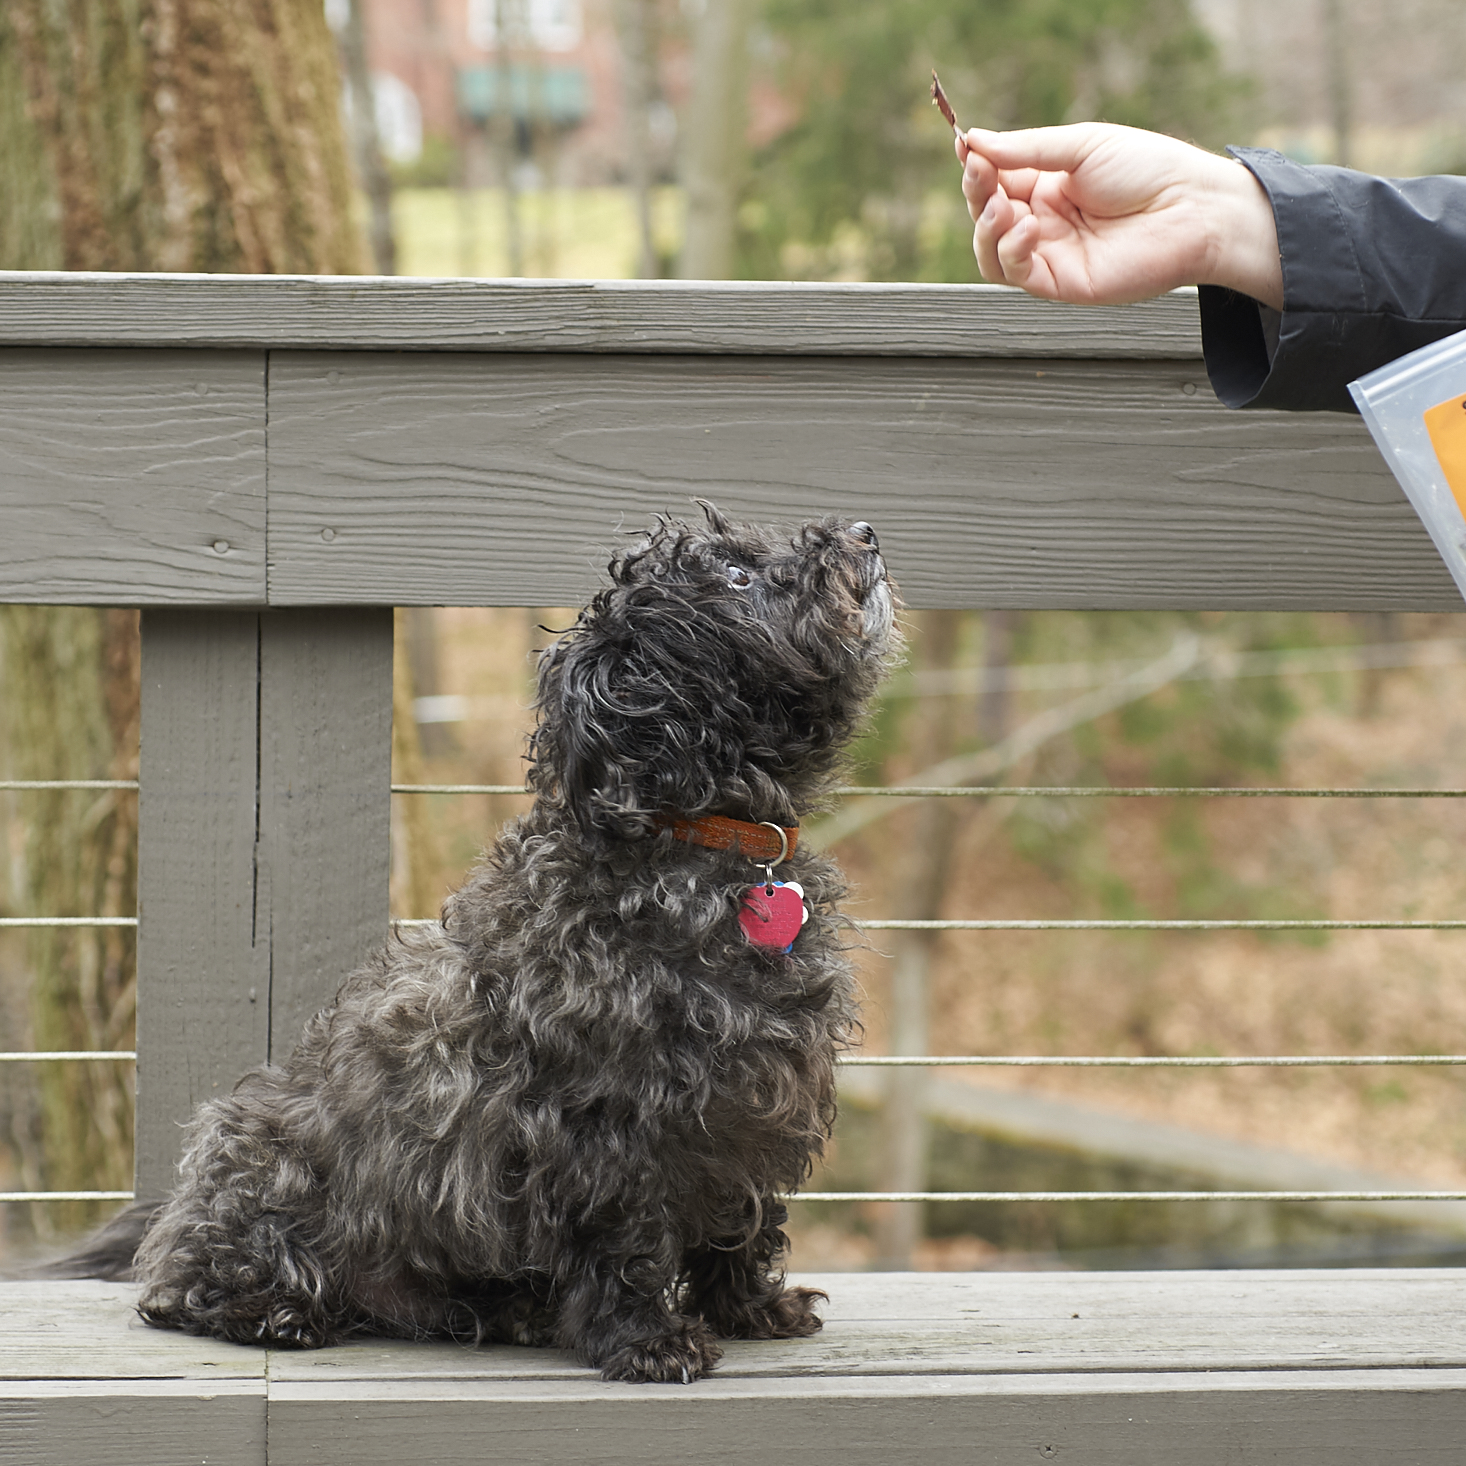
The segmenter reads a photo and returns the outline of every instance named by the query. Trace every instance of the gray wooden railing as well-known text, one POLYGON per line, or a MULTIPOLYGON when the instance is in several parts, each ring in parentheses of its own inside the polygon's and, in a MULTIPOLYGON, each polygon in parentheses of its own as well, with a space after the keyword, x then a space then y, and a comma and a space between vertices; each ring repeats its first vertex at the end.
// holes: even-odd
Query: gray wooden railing
POLYGON ((1185 291, 1149 304, 1083 312, 984 287, 692 285, 0 274, 0 600, 143 607, 143 716, 140 809, 137 1190, 155 1196, 167 1186, 181 1119, 249 1067, 282 1050, 387 924, 392 606, 577 604, 621 531, 701 494, 755 520, 834 512, 872 521, 909 604, 946 607, 1458 610, 1460 602, 1428 539, 1356 418, 1226 413, 1206 386, 1193 300, 1185 291))

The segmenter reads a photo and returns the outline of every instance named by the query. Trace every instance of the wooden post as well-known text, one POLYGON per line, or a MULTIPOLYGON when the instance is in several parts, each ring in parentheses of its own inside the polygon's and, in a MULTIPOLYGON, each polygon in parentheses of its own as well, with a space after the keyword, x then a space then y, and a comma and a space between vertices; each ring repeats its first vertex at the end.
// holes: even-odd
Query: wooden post
POLYGON ((139 1047, 136 1188, 140 1197, 159 1196, 170 1187, 183 1124, 201 1100, 226 1092, 249 1067, 287 1055, 303 1020, 329 1000, 342 977, 385 935, 387 920, 392 638, 389 608, 248 612, 153 609, 144 612, 139 880, 139 1047))

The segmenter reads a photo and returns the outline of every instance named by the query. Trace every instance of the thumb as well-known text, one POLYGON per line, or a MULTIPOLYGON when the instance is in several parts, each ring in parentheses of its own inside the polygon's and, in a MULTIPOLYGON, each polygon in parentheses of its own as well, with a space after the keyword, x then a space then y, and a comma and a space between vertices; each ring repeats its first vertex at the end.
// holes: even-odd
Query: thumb
POLYGON ((1101 131, 1094 124, 1080 123, 1070 125, 1000 132, 977 128, 969 129, 966 135, 967 147, 979 153, 1003 170, 1032 169, 1043 171, 1074 171, 1095 149, 1101 141, 1101 131))

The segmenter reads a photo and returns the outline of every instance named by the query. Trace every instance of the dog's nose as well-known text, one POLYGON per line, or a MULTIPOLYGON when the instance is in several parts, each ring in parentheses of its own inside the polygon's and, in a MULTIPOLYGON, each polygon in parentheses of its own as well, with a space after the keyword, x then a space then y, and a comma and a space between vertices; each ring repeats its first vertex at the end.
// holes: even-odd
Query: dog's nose
POLYGON ((849 533, 854 537, 869 545, 873 549, 879 550, 879 542, 875 531, 869 523, 862 521, 857 521, 850 526, 849 533))

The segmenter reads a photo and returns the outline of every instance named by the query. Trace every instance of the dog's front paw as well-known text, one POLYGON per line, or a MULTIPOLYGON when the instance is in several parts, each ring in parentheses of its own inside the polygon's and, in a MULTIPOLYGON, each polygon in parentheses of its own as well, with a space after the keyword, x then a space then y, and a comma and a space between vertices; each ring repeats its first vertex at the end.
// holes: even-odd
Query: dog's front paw
POLYGON ((766 1309, 770 1330, 766 1337, 776 1339, 812 1336, 823 1328, 823 1320, 815 1310, 815 1302, 828 1302, 828 1295, 818 1290, 801 1287, 790 1287, 784 1289, 777 1299, 766 1309))
POLYGON ((711 1371, 723 1352, 699 1321, 684 1321, 670 1334, 649 1340, 632 1342, 619 1347, 601 1362, 601 1373, 604 1380, 638 1383, 689 1383, 711 1371))
POLYGON ((306 1312, 283 1302, 273 1307, 254 1326, 254 1336, 251 1342, 282 1348, 315 1349, 324 1347, 331 1342, 330 1332, 321 1320, 310 1317, 306 1312))
POLYGON ((771 1298, 755 1301, 725 1302, 715 1311, 705 1311, 703 1317, 721 1338, 747 1340, 768 1340, 807 1337, 822 1329, 823 1321, 815 1309, 816 1301, 827 1301, 827 1295, 820 1291, 801 1287, 787 1287, 771 1298))

